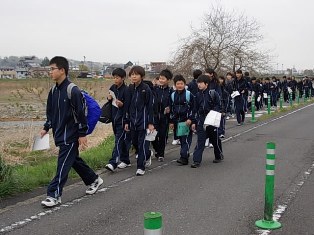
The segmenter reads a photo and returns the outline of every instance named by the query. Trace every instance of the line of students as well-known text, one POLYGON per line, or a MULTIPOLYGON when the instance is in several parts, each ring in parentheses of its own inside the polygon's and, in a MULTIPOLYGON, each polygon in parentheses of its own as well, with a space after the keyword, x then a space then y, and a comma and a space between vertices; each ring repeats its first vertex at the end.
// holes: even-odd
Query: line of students
MULTIPOLYGON (((215 160, 212 162, 217 163, 223 161, 223 153, 218 128, 209 126, 204 129, 204 121, 206 116, 210 110, 216 110, 225 114, 227 105, 223 105, 224 109, 221 108, 221 87, 214 71, 207 71, 209 75, 202 75, 202 71, 198 70, 194 71, 194 80, 187 86, 185 78, 181 75, 177 75, 173 78, 174 82, 174 88, 170 88, 169 84, 173 76, 170 70, 166 69, 161 71, 158 78, 158 85, 152 86, 147 85, 144 80, 145 72, 143 68, 139 66, 133 66, 128 74, 132 84, 128 88, 125 84, 126 72, 122 69, 115 69, 112 74, 114 78, 114 85, 109 89, 114 92, 118 103, 112 106, 113 111, 112 122, 115 138, 115 146, 111 158, 105 168, 113 172, 118 168, 122 169, 130 166, 129 151, 131 144, 135 147, 137 154, 137 168, 136 175, 140 176, 145 174, 145 169, 151 165, 151 161, 154 153, 149 149, 150 145, 150 141, 146 140, 146 135, 157 129, 157 135, 152 144, 156 154, 155 155, 158 161, 163 161, 165 156, 165 148, 168 138, 169 128, 177 132, 179 123, 184 123, 189 130, 187 134, 177 136, 181 146, 180 151, 180 156, 176 162, 182 165, 188 165, 190 156, 190 149, 193 133, 197 132, 197 143, 193 155, 193 162, 190 167, 196 168, 200 166, 206 138, 209 138, 214 148, 215 160)), ((106 98, 111 101, 111 95, 106 98)))

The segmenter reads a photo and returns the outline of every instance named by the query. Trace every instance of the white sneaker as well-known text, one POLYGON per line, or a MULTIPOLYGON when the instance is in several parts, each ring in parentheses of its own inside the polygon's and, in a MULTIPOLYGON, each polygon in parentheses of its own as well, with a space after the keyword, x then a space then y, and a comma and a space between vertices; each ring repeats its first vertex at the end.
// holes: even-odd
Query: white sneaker
POLYGON ((147 167, 151 166, 152 161, 152 157, 154 153, 152 152, 154 151, 150 150, 150 156, 148 160, 146 160, 145 167, 147 167))
POLYGON ((180 140, 178 138, 177 140, 173 140, 172 143, 172 145, 180 145, 180 140))
POLYGON ((131 166, 131 164, 127 164, 123 162, 120 163, 120 165, 119 163, 117 167, 120 169, 123 169, 131 166))
POLYGON ((218 137, 223 138, 224 138, 226 137, 222 134, 218 137))
POLYGON ((213 144, 209 144, 209 148, 213 148, 213 144))
POLYGON ((229 120, 230 118, 230 116, 228 116, 227 115, 226 120, 229 120))
POLYGON ((89 186, 87 190, 86 189, 86 194, 92 195, 92 194, 96 193, 96 192, 98 189, 103 183, 102 177, 101 179, 98 175, 98 178, 90 185, 89 186))
POLYGON ((143 176, 145 173, 145 171, 140 169, 137 169, 136 174, 138 176, 143 176))
POLYGON ((138 159, 138 154, 136 154, 135 158, 138 159))
POLYGON ((51 197, 47 197, 44 201, 41 202, 41 205, 47 207, 53 207, 59 204, 61 204, 61 197, 55 198, 51 197))
POLYGON ((209 139, 207 138, 205 142, 205 147, 208 147, 209 145, 209 139))
POLYGON ((108 163, 110 164, 106 164, 105 168, 110 171, 112 172, 116 171, 115 170, 112 164, 108 163))

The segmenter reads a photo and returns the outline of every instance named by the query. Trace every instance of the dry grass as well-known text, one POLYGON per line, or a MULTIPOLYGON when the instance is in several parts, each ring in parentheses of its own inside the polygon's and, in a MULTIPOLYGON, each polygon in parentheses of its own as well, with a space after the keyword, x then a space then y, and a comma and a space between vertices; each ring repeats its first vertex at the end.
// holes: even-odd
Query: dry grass
MULTIPOLYGON (((0 144, 0 152, 7 163, 15 165, 18 164, 22 164, 28 161, 27 157, 25 157, 31 150, 33 142, 34 136, 38 134, 42 127, 36 122, 45 120, 45 104, 49 90, 53 83, 47 79, 42 79, 40 80, 0 80, 0 135, 1 139, 0 144), (10 121, 15 121, 16 125, 4 125, 4 123, 10 121), (29 121, 29 124, 21 124, 21 121, 29 121)), ((105 102, 105 98, 108 94, 108 90, 112 83, 110 80, 76 80, 75 82, 78 86, 91 94, 99 103, 101 106, 105 102)), ((106 124, 98 123, 94 131, 88 138, 89 148, 97 145, 105 138, 112 134, 112 129, 110 124, 106 124)), ((51 143, 50 144, 51 148, 47 153, 55 156, 58 150, 54 145, 52 136, 50 136, 51 143)))

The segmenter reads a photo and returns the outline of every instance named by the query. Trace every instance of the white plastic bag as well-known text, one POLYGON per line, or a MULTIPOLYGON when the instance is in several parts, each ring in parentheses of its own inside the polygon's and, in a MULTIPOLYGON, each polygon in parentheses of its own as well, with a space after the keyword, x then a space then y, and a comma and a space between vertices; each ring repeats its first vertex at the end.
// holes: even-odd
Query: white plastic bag
POLYGON ((204 128, 205 130, 208 125, 212 126, 217 127, 221 126, 220 125, 221 117, 221 113, 213 110, 211 110, 207 115, 204 122, 204 128))
POLYGON ((240 95, 239 91, 233 91, 231 95, 232 98, 236 98, 235 97, 240 95))

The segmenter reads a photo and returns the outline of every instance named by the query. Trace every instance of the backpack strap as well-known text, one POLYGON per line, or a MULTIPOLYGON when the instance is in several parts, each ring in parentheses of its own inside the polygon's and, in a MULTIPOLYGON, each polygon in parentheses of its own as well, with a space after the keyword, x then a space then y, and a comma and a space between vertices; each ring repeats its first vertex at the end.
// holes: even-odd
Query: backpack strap
POLYGON ((186 101, 189 102, 190 102, 190 100, 191 92, 187 90, 186 91, 186 101))
POLYGON ((174 101, 174 96, 175 92, 172 92, 171 95, 171 99, 173 103, 174 101))
POLYGON ((73 87, 76 87, 77 85, 71 82, 67 87, 67 93, 68 99, 72 100, 71 99, 71 94, 73 87))

